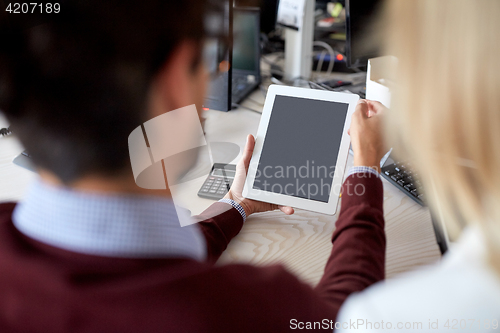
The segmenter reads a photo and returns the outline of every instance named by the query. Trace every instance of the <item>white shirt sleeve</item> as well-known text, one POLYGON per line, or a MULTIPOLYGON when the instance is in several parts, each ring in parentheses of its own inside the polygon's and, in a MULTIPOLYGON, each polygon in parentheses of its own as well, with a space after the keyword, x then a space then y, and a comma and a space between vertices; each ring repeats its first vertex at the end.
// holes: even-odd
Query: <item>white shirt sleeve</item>
POLYGON ((376 304, 372 303, 369 297, 365 297, 364 293, 356 293, 349 297, 341 308, 337 317, 336 328, 335 332, 343 333, 350 332, 375 332, 379 333, 386 332, 399 332, 396 325, 385 318, 377 311, 376 304))

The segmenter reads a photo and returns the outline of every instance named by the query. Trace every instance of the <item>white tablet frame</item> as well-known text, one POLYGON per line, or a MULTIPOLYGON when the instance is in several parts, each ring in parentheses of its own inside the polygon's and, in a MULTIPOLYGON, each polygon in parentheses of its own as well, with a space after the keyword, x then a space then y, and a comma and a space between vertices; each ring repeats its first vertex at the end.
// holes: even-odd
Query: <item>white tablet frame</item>
POLYGON ((334 215, 336 212, 349 151, 350 141, 350 137, 347 133, 351 123, 351 118, 360 97, 356 94, 343 93, 277 85, 271 85, 268 90, 256 138, 256 142, 242 194, 246 198, 285 206, 289 206, 297 208, 330 215, 334 215), (274 104, 275 98, 277 95, 343 103, 348 104, 348 109, 344 126, 333 179, 328 203, 265 191, 254 189, 253 187, 266 135, 274 104))

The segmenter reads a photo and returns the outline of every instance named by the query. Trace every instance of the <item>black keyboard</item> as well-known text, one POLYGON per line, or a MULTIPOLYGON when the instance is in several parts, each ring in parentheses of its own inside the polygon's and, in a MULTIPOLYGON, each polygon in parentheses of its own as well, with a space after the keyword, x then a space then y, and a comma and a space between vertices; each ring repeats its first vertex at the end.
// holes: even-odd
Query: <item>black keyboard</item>
POLYGON ((399 188, 411 198, 421 205, 424 205, 424 200, 425 196, 421 182, 418 178, 418 174, 413 171, 411 167, 411 163, 407 162, 401 163, 402 162, 397 162, 389 158, 382 168, 382 176, 394 185, 399 188))
MULTIPOLYGON (((422 184, 417 173, 413 170, 410 162, 398 162, 393 160, 390 156, 384 164, 381 171, 381 175, 391 183, 397 187, 412 199, 420 205, 425 206, 425 202, 426 198, 422 184)), ((442 225, 434 217, 431 211, 431 218, 434 231, 436 237, 436 241, 442 254, 446 252, 448 248, 448 244, 442 225)))

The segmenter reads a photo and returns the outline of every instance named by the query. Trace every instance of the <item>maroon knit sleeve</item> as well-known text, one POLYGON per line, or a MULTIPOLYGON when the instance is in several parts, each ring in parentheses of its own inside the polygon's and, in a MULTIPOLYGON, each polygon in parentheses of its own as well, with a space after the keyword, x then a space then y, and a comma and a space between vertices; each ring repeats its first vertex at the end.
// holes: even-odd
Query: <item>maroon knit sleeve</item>
POLYGON ((332 239, 333 247, 325 268, 324 275, 314 290, 337 311, 345 300, 351 293, 360 291, 376 282, 384 279, 385 271, 385 256, 386 242, 384 228, 383 205, 383 188, 381 180, 374 175, 366 173, 357 173, 348 177, 344 183, 342 191, 342 198, 341 208, 332 239))
POLYGON ((17 203, 11 202, 7 202, 3 203, 0 203, 0 219, 10 219, 14 209, 16 207, 17 203))
POLYGON ((237 210, 227 203, 216 202, 199 215, 193 218, 200 221, 198 224, 205 236, 207 244, 207 260, 210 262, 215 262, 226 248, 231 239, 237 235, 243 226, 243 217, 237 210))

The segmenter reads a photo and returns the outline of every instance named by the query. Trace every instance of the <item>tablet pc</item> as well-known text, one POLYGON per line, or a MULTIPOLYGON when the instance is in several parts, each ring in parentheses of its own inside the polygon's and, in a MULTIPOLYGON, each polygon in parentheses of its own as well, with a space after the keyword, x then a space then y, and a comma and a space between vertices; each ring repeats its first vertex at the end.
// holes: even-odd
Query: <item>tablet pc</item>
POLYGON ((256 138, 256 142, 243 191, 243 196, 250 199, 298 208, 331 215, 335 214, 341 189, 351 139, 347 133, 359 96, 354 94, 342 93, 276 85, 271 85, 268 91, 256 138))

